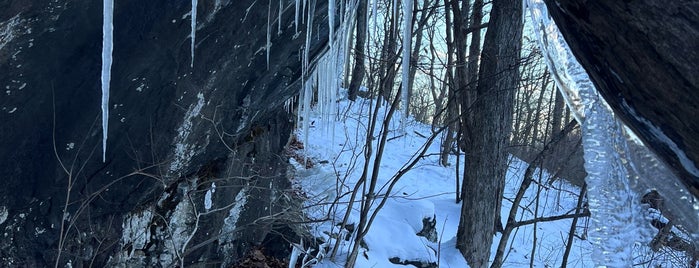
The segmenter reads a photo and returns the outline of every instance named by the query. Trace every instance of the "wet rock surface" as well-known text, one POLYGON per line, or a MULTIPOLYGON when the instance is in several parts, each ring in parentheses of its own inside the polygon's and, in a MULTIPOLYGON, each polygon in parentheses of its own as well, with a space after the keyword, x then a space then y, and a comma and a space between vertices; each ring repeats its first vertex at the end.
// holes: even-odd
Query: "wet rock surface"
MULTIPOLYGON (((52 267, 60 254, 59 264, 70 263, 74 266, 104 266, 111 257, 111 265, 171 266, 179 263, 218 266, 238 261, 252 248, 270 240, 289 205, 282 202, 288 183, 287 162, 282 152, 292 130, 292 116, 284 108, 284 102, 297 92, 301 70, 300 55, 304 40, 295 30, 293 1, 284 1, 281 31, 277 31, 278 1, 272 3, 272 42, 268 66, 266 62, 267 1, 199 1, 194 67, 190 67, 190 1, 115 1, 114 20, 114 46, 110 103, 109 134, 105 163, 101 158, 100 72, 102 37, 102 1, 0 1, 0 108, 0 176, 4 183, 0 190, 0 266, 52 267)), ((316 55, 327 37, 327 22, 319 15, 311 52, 316 55)), ((316 14, 327 14, 321 2, 316 14)))

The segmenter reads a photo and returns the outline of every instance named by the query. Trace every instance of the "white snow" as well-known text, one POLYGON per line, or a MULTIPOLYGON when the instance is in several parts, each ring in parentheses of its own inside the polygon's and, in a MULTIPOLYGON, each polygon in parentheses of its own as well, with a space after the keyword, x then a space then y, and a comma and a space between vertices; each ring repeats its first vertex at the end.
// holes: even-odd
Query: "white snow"
POLYGON ((17 28, 21 22, 20 14, 18 14, 6 21, 0 22, 0 51, 2 51, 5 46, 12 41, 15 37, 15 32, 17 28))
MULTIPOLYGON (((439 141, 435 141, 429 148, 424 158, 397 183, 386 204, 381 210, 364 240, 369 248, 361 251, 355 267, 407 267, 391 263, 388 258, 397 257, 402 259, 439 263, 440 267, 468 267, 463 257, 455 247, 461 204, 456 204, 454 198, 454 158, 450 159, 451 167, 440 167, 438 157, 439 141), (422 228, 422 219, 436 216, 436 227, 438 239, 436 243, 416 235, 422 228)), ((343 98, 338 104, 338 111, 347 111, 339 116, 339 120, 331 122, 338 131, 330 134, 319 126, 307 130, 309 143, 305 144, 310 161, 316 166, 306 170, 302 164, 291 160, 296 168, 295 182, 301 185, 309 198, 306 202, 307 212, 312 218, 324 218, 329 212, 332 220, 309 225, 313 234, 323 238, 330 245, 338 241, 331 237, 343 237, 348 233, 336 226, 347 209, 347 192, 358 180, 363 162, 361 152, 367 125, 369 100, 360 98, 357 102, 351 103, 343 98), (335 207, 327 205, 339 197, 339 205, 335 207), (319 164, 323 159, 330 163, 319 164)), ((532 239, 533 225, 524 226, 511 236, 504 267, 516 267, 527 266, 533 257, 535 267, 551 267, 560 266, 571 219, 552 222, 540 223, 537 227, 538 237, 535 245, 532 239), (529 256, 533 244, 537 248, 534 256, 529 256)), ((389 141, 381 164, 378 195, 385 194, 387 184, 396 173, 427 140, 423 137, 431 135, 431 128, 407 118, 406 135, 389 141)), ((560 215, 575 207, 578 188, 563 182, 558 182, 551 186, 542 187, 542 198, 538 216, 560 215)), ((576 239, 568 263, 570 267, 591 267, 591 243, 576 239)), ((508 172, 505 196, 511 200, 519 187, 526 164, 513 158, 508 172)), ((329 260, 329 252, 314 268, 341 267, 351 246, 350 241, 340 240, 341 246, 336 260, 329 260)), ((388 135, 393 138, 401 134, 398 123, 400 115, 394 115, 388 135)), ((522 205, 529 206, 534 203, 537 188, 531 186, 522 205)), ((323 115, 316 109, 309 113, 309 119, 321 123, 323 115)), ((531 219, 534 208, 530 208, 518 214, 518 219, 531 219)), ((505 199, 503 206, 503 219, 507 218, 511 203, 505 199)), ((359 215, 356 210, 350 214, 350 223, 357 223, 359 215)), ((580 219, 578 233, 583 236, 585 220, 580 219)), ((500 236, 496 236, 492 251, 494 255, 500 236)), ((298 130, 297 134, 300 138, 306 130, 298 130)), ((379 115, 382 119, 386 112, 382 109, 379 115)), ((548 175, 543 171, 543 180, 547 181, 548 175)))
POLYGON ((214 181, 211 186, 206 192, 205 194, 204 203, 205 208, 207 211, 211 209, 213 204, 212 195, 216 190, 216 185, 214 181))
POLYGON ((193 68, 194 60, 195 40, 197 24, 197 10, 198 0, 192 0, 191 3, 191 35, 190 33, 191 42, 190 46, 191 52, 191 60, 190 67, 193 68))
POLYGON ((103 149, 103 162, 106 162, 106 151, 108 131, 109 103, 109 94, 111 74, 112 57, 113 47, 113 14, 114 0, 103 0, 103 36, 102 59, 101 81, 102 85, 102 99, 101 103, 102 111, 102 121, 103 137, 102 141, 103 149))
POLYGON ((149 209, 143 211, 131 213, 126 216, 122 224, 122 236, 121 241, 122 245, 131 244, 131 251, 125 254, 130 258, 134 251, 137 250, 144 249, 151 236, 150 227, 153 216, 153 212, 149 209))
POLYGON ((175 149, 174 158, 170 165, 169 171, 174 173, 178 171, 189 162, 189 160, 194 154, 194 149, 195 145, 187 140, 192 130, 193 124, 192 120, 198 116, 205 103, 204 95, 201 93, 197 93, 197 103, 189 106, 182 123, 178 128, 177 132, 178 134, 175 138, 175 149))
POLYGON ((7 208, 5 206, 1 206, 3 207, 0 207, 0 224, 4 223, 7 219, 9 214, 7 208))

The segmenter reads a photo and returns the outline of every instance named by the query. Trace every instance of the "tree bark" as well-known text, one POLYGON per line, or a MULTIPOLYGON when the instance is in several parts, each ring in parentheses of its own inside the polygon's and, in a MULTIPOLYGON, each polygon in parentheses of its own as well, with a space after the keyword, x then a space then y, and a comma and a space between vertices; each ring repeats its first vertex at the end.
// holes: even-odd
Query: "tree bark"
POLYGON ((365 75, 365 48, 367 29, 367 0, 359 0, 357 13, 356 28, 355 57, 355 63, 353 67, 351 78, 348 91, 348 99, 353 101, 356 100, 359 88, 365 75))
POLYGON ((464 180, 464 198, 457 235, 457 247, 464 256, 471 267, 486 267, 490 254, 497 209, 501 203, 507 165, 507 155, 506 148, 509 143, 513 109, 514 93, 519 81, 519 67, 522 27, 522 3, 518 0, 494 0, 492 4, 491 17, 484 41, 475 102, 473 104, 473 125, 464 131, 470 132, 470 139, 466 145, 466 158, 467 176, 464 180))

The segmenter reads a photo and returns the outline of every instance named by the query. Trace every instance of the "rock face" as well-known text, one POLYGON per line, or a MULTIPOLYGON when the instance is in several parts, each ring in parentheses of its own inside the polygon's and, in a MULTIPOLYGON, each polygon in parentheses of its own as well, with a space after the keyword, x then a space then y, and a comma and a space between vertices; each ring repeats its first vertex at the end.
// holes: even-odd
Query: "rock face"
POLYGON ((598 90, 620 118, 630 126, 675 172, 695 196, 699 197, 699 139, 695 136, 699 131, 699 120, 695 119, 699 111, 699 63, 699 2, 691 0, 665 1, 640 0, 632 1, 588 1, 582 0, 560 1, 546 0, 549 12, 559 27, 574 54, 587 71, 598 90))
MULTIPOLYGON (((3 182, 0 193, 0 266, 43 267, 70 263, 74 266, 170 266, 208 263, 216 267, 233 263, 254 247, 274 248, 282 240, 269 233, 287 218, 288 165, 282 152, 292 130, 293 120, 283 103, 298 91, 301 72, 300 55, 305 33, 295 33, 293 1, 282 1, 284 12, 278 21, 279 2, 250 0, 199 1, 194 67, 190 67, 190 1, 155 0, 151 1, 115 0, 114 21, 114 42, 108 143, 105 163, 101 160, 100 74, 102 35, 102 1, 67 1, 11 0, 0 2, 0 85, 3 89, 0 101, 0 176, 3 182), (266 65, 267 13, 271 12, 272 45, 266 65)), ((316 54, 327 38, 327 20, 317 17, 311 54, 316 54)), ((327 14, 323 3, 318 3, 316 14, 327 14)))

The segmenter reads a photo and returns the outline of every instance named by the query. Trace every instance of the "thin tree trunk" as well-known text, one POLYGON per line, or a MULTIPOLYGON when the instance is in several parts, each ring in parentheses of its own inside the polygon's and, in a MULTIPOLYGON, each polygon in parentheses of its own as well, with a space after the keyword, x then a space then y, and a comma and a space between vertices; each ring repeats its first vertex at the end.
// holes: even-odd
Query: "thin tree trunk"
POLYGON ((353 101, 356 100, 359 88, 365 75, 365 49, 367 29, 367 13, 368 5, 367 0, 359 0, 356 23, 357 27, 356 28, 355 57, 355 63, 352 72, 348 92, 348 99, 353 101))
MULTIPOLYGON (((567 267, 567 263, 572 246, 575 236, 575 232, 577 224, 579 217, 575 217, 572 221, 564 254, 562 258, 561 268, 567 267)), ((577 203, 576 210, 575 214, 582 214, 582 208, 587 186, 585 183, 581 188, 577 203)))
POLYGON ((554 106, 552 116, 552 126, 551 133, 552 135, 560 131, 563 122, 562 122, 564 115, 564 110, 565 104, 562 96, 559 90, 554 86, 553 90, 555 95, 554 99, 554 106))
POLYGON ((454 140, 454 134, 456 133, 459 126, 457 120, 452 120, 458 116, 458 105, 456 95, 456 87, 454 83, 453 63, 454 45, 452 34, 452 18, 449 0, 444 0, 445 8, 445 22, 446 34, 447 56, 447 62, 445 70, 445 76, 444 83, 448 92, 446 106, 447 106, 446 115, 444 121, 448 126, 441 147, 440 161, 443 166, 448 166, 448 157, 451 151, 454 140))

